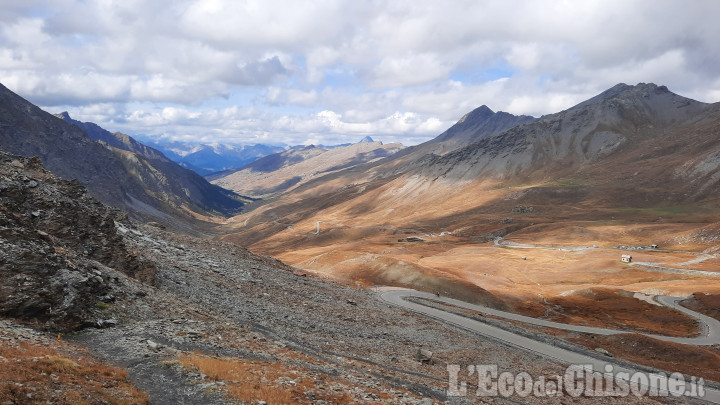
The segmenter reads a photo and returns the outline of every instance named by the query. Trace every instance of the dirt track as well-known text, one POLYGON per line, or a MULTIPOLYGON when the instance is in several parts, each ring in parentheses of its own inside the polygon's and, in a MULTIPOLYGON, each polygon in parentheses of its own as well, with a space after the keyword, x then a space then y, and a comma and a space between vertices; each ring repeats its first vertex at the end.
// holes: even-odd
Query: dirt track
MULTIPOLYGON (((432 294, 404 289, 388 289, 380 293, 380 298, 385 301, 417 313, 425 315, 437 320, 457 326, 501 341, 512 346, 518 347, 567 364, 586 365, 591 365, 593 370, 605 370, 612 369, 614 373, 624 372, 631 375, 644 369, 644 367, 632 369, 611 360, 603 360, 528 338, 497 327, 486 324, 470 318, 406 300, 409 297, 417 297, 439 301, 461 307, 523 321, 530 321, 527 317, 495 310, 444 297, 438 297, 432 294)), ((720 342, 720 323, 716 320, 683 308, 683 312, 691 314, 706 323, 708 334, 700 338, 685 339, 686 342, 695 340, 695 344, 715 344, 720 342)), ((704 399, 713 403, 720 403, 720 390, 713 388, 706 387, 704 399)), ((677 306, 676 302, 681 298, 667 296, 660 301, 666 305, 677 306)), ((592 333, 613 334, 623 332, 597 328, 592 328, 592 333)), ((552 323, 557 327, 576 331, 577 326, 552 323)), ((658 390, 659 386, 650 380, 649 388, 658 390)), ((540 324, 539 320, 532 320, 535 324, 540 324)), ((542 321, 543 326, 548 326, 546 321, 542 321)), ((691 390, 689 383, 685 389, 691 390)))

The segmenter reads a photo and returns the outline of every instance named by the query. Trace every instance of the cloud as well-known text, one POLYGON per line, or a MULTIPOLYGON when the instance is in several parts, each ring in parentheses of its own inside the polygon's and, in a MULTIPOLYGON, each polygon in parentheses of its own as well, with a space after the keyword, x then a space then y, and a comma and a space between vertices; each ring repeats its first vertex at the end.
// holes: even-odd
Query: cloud
POLYGON ((409 54, 402 56, 388 56, 384 58, 375 66, 371 70, 368 74, 371 84, 378 87, 402 87, 423 84, 447 77, 452 70, 452 66, 442 60, 440 55, 427 54, 409 54))
POLYGON ((237 71, 232 74, 228 81, 228 83, 250 85, 265 85, 274 82, 277 77, 286 75, 290 72, 280 61, 279 57, 275 56, 265 60, 250 62, 238 67, 237 71))
POLYGON ((194 138, 213 137, 251 142, 275 138, 301 143, 311 139, 326 141, 365 134, 385 136, 413 143, 428 139, 477 106, 536 116, 567 108, 618 83, 656 82, 667 85, 671 90, 712 103, 720 96, 720 26, 713 17, 720 14, 720 2, 693 0, 683 2, 639 0, 535 1, 463 1, 397 0, 390 2, 255 0, 130 0, 121 2, 97 0, 5 0, 0 13, 0 75, 4 84, 32 101, 53 110, 66 107, 81 115, 128 132, 194 138))
POLYGON ((265 102, 271 105, 283 105, 290 104, 298 106, 306 106, 311 107, 317 102, 319 95, 316 90, 305 91, 296 89, 288 89, 277 87, 269 87, 265 95, 265 102))

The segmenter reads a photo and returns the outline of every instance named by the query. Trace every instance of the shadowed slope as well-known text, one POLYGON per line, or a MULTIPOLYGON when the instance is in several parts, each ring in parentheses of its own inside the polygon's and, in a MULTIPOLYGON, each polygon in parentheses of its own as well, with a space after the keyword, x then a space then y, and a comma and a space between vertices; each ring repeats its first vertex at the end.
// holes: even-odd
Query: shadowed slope
POLYGON ((104 133, 104 137, 116 146, 94 141, 80 128, 42 110, 0 85, 0 149, 12 153, 27 156, 39 156, 49 170, 64 178, 77 179, 86 186, 95 197, 107 204, 129 211, 135 215, 170 221, 174 217, 189 217, 186 211, 190 210, 205 214, 211 212, 226 214, 237 212, 242 204, 228 192, 210 184, 195 174, 176 165, 151 148, 144 148, 129 137, 104 133))

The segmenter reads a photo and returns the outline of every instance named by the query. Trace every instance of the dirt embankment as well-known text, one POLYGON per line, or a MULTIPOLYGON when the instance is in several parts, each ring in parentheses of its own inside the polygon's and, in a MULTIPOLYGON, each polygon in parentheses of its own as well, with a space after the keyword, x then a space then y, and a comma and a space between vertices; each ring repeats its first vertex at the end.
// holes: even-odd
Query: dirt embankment
POLYGON ((697 321, 679 311, 664 306, 654 305, 646 301, 635 298, 632 293, 626 291, 599 288, 579 291, 567 296, 559 296, 548 298, 542 301, 518 303, 515 308, 519 312, 532 317, 540 317, 556 322, 656 334, 669 336, 686 337, 696 336, 699 332, 697 321))
POLYGON ((688 376, 700 377, 714 381, 720 381, 720 350, 713 347, 692 346, 664 341, 637 334, 619 334, 621 335, 601 336, 588 335, 577 337, 566 337, 568 341, 593 349, 600 347, 611 353, 615 357, 659 369, 682 373, 688 376))
POLYGON ((0 320, 0 403, 5 404, 79 403, 96 404, 150 404, 147 395, 137 390, 128 379, 128 372, 123 369, 98 362, 86 349, 35 331, 8 320, 0 320))
POLYGON ((681 305, 700 313, 707 315, 716 319, 720 320, 720 294, 709 294, 700 292, 696 292, 687 299, 680 302, 681 305))

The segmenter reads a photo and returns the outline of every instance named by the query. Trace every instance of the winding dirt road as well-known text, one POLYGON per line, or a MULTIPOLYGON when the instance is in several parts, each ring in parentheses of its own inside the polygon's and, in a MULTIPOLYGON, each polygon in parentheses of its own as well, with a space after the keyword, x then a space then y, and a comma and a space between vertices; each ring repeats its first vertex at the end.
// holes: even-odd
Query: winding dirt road
MULTIPOLYGON (((408 289, 390 288, 385 287, 379 294, 380 299, 393 305, 406 309, 487 337, 495 339, 518 348, 536 353, 544 357, 553 359, 566 364, 589 366, 596 371, 608 370, 607 366, 611 367, 614 377, 618 379, 617 373, 627 373, 631 376, 638 372, 644 372, 642 368, 632 369, 614 362, 610 358, 603 360, 584 354, 557 347, 550 344, 532 339, 470 318, 406 300, 409 298, 424 298, 441 302, 499 317, 552 328, 589 333, 607 335, 623 333, 628 331, 570 325, 542 320, 480 306, 449 298, 408 289)), ((662 304, 679 310, 699 320, 703 330, 700 336, 692 338, 682 338, 653 335, 647 336, 674 342, 695 345, 711 345, 720 343, 720 322, 714 319, 680 306, 677 302, 683 298, 658 296, 657 301, 662 304)), ((720 390, 705 386, 703 400, 720 404, 720 390)), ((642 386, 651 389, 660 389, 651 379, 647 386, 642 386)), ((688 380, 685 392, 691 392, 690 382, 688 380)))

